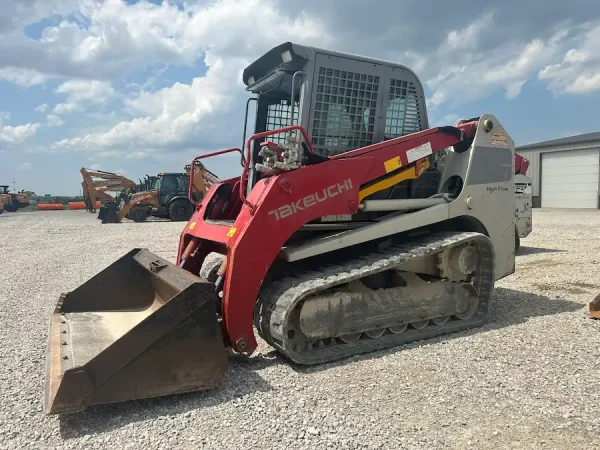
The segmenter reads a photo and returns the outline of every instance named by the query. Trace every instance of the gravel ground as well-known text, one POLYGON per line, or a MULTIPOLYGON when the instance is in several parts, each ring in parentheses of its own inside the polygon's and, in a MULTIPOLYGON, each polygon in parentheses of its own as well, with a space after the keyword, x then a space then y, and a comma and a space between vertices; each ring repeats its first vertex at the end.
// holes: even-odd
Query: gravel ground
POLYGON ((600 290, 600 212, 534 210, 534 232, 525 240, 517 262, 517 273, 497 283, 492 319, 485 327, 319 367, 297 368, 276 355, 264 342, 250 360, 233 358, 227 374, 214 391, 100 407, 81 414, 48 417, 41 414, 48 320, 60 293, 74 288, 135 246, 145 247, 173 261, 182 224, 173 222, 103 225, 93 215, 81 211, 45 212, 4 214, 0 216, 2 274, 0 280, 2 339, 0 343, 0 447, 5 448, 205 448, 209 449, 360 448, 554 448, 559 449, 596 448, 599 430, 600 322, 583 317, 587 304, 600 290))

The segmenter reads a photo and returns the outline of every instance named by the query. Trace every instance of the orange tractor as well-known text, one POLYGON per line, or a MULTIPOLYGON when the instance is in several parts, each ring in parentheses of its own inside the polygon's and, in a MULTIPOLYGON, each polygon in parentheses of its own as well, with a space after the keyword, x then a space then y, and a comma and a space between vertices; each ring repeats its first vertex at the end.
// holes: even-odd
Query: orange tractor
POLYGON ((168 218, 173 221, 188 221, 193 214, 195 202, 200 201, 211 186, 219 181, 218 177, 207 169, 197 160, 194 165, 195 169, 190 181, 191 164, 185 165, 185 173, 166 173, 162 172, 157 175, 151 188, 140 192, 124 192, 109 206, 106 214, 103 219, 103 223, 119 223, 126 217, 137 222, 142 222, 151 216, 163 218, 168 218))
POLYGON ((0 200, 4 206, 4 210, 8 212, 14 212, 21 208, 28 206, 30 204, 28 196, 24 191, 14 193, 9 191, 9 185, 0 185, 0 200))
MULTIPOLYGON (((136 187, 136 183, 120 174, 98 170, 87 169, 82 167, 80 170, 83 180, 81 184, 83 197, 88 211, 94 213, 96 212, 96 205, 98 200, 103 200, 109 204, 115 201, 115 197, 120 192, 132 189, 136 187), (114 196, 108 193, 110 192, 116 193, 114 196)), ((105 212, 105 207, 101 207, 98 215, 98 219, 102 219, 105 212)))

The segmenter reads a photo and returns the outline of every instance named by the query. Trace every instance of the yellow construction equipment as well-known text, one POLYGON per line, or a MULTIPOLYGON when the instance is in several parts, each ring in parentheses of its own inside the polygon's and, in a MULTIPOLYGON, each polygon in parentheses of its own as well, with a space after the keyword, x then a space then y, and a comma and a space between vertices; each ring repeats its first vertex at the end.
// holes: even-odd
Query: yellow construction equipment
MULTIPOLYGON (((175 221, 187 221, 193 213, 194 206, 188 196, 189 192, 190 164, 185 166, 185 173, 166 173, 162 172, 158 174, 152 189, 140 192, 123 192, 107 210, 106 214, 103 218, 103 223, 119 223, 126 217, 137 222, 143 222, 150 216, 165 218, 175 221)), ((200 161, 196 161, 192 181, 192 199, 196 202, 200 201, 211 186, 219 181, 218 177, 203 166, 200 161)))
POLYGON ((28 196, 23 190, 19 192, 10 192, 9 185, 0 185, 0 198, 4 205, 4 209, 8 212, 14 212, 21 208, 28 206, 30 204, 28 196))
MULTIPOLYGON (((106 205, 115 201, 115 197, 121 192, 130 190, 136 188, 136 183, 122 175, 116 173, 98 170, 87 169, 83 167, 80 170, 83 180, 81 184, 83 197, 86 204, 86 209, 92 213, 96 213, 96 204, 97 200, 104 200, 106 205), (110 196, 109 192, 116 193, 110 196)), ((97 218, 102 219, 106 211, 106 207, 101 207, 97 218)))

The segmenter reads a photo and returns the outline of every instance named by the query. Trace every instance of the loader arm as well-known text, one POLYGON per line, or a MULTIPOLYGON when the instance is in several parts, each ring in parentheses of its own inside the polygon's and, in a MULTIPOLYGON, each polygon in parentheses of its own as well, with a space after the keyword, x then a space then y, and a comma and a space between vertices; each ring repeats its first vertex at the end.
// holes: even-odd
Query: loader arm
MULTIPOLYGON (((180 241, 179 254, 196 252, 197 248, 185 248, 191 243, 196 247, 202 246, 206 249, 227 248, 227 272, 224 280, 223 319, 225 332, 236 351, 251 354, 256 348, 257 344, 252 331, 252 319, 254 306, 261 284, 273 262, 288 239, 305 224, 321 216, 354 214, 359 211, 360 190, 368 189, 376 179, 393 175, 409 165, 421 162, 425 157, 455 145, 472 136, 472 123, 459 127, 441 127, 386 141, 338 156, 316 165, 304 166, 299 169, 260 180, 253 188, 233 223, 219 223, 217 218, 210 220, 203 219, 211 213, 214 195, 221 187, 233 182, 213 186, 186 228, 180 241)), ((247 150, 254 139, 290 131, 286 128, 276 131, 254 135, 248 140, 247 150)), ((178 256, 177 264, 188 267, 178 256)))
POLYGON ((149 190, 151 191, 140 192, 126 195, 116 207, 111 209, 103 220, 103 223, 120 223, 129 214, 132 209, 142 205, 150 207, 156 207, 158 204, 158 190, 149 190))
POLYGON ((120 219, 121 221, 131 209, 141 205, 146 205, 152 207, 156 207, 158 204, 158 190, 151 190, 149 191, 136 193, 132 195, 129 201, 125 203, 125 204, 119 213, 120 219))
POLYGON ((198 159, 194 159, 192 164, 188 164, 184 168, 186 172, 190 177, 191 169, 193 163, 194 168, 193 175, 191 175, 190 186, 190 193, 188 195, 193 204, 196 204, 196 195, 192 194, 200 194, 201 199, 209 189, 213 185, 220 181, 218 177, 204 166, 198 159))
POLYGON ((111 196, 108 192, 119 192, 135 188, 136 184, 135 182, 119 174, 96 170, 87 169, 83 167, 79 170, 83 178, 82 189, 88 211, 95 212, 95 207, 97 199, 102 199, 106 201, 114 201, 115 196, 111 196))

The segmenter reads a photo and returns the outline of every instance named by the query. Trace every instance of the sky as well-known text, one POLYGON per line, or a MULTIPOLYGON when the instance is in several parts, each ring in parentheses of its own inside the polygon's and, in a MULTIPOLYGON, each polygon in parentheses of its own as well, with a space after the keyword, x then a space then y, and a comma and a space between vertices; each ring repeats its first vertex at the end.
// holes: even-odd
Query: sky
MULTIPOLYGON (((242 81, 242 69, 271 48, 286 41, 395 61, 413 69, 424 85, 430 125, 453 125, 456 119, 494 113, 518 145, 600 130, 597 110, 600 103, 600 1, 578 0, 551 3, 545 0, 507 0, 486 4, 476 0, 376 0, 217 0, 213 1, 55 0, 1 0, 0 5, 0 183, 42 194, 73 195, 80 193, 80 167, 118 172, 135 180, 162 171, 179 171, 198 154, 241 145, 245 103, 249 95, 242 81)), ((237 157, 207 159, 207 167, 222 178, 239 175, 241 169, 237 157)))

